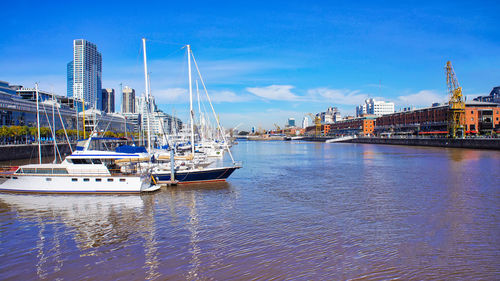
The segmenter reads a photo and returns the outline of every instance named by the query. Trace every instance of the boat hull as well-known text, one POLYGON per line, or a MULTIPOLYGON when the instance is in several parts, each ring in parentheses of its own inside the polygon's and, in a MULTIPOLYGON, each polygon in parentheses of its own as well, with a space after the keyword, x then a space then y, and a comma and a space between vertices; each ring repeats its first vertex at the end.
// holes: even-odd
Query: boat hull
POLYGON ((48 175, 39 176, 29 175, 21 175, 15 174, 5 175, 0 176, 4 178, 4 182, 0 184, 0 192, 31 193, 104 193, 108 194, 123 193, 139 193, 145 191, 152 191, 156 189, 151 188, 150 179, 146 177, 132 176, 121 177, 92 175, 94 176, 48 175))
MULTIPOLYGON (((235 166, 233 167, 211 168, 200 170, 175 171, 175 180, 180 184, 195 183, 208 182, 225 181, 235 170, 241 167, 235 166)), ((171 182, 170 172, 153 172, 153 176, 159 183, 166 182, 171 182)))

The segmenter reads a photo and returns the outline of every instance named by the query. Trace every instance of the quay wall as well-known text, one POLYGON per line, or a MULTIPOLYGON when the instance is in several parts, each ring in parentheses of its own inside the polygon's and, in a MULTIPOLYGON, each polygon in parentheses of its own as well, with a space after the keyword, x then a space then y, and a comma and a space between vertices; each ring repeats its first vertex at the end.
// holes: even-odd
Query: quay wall
POLYGON ((500 150, 500 138, 477 138, 459 139, 437 138, 378 138, 372 137, 370 138, 358 138, 346 141, 350 143, 367 143, 374 144, 397 145, 420 146, 446 147, 457 148, 487 149, 500 150))
MULTIPOLYGON (((38 144, 17 144, 15 145, 4 145, 0 146, 0 161, 4 161, 35 158, 38 158, 38 144)), ((54 145, 48 143, 41 145, 42 157, 53 156, 54 154, 54 145)), ((65 144, 58 144, 58 148, 61 155, 67 155, 71 153, 71 149, 70 151, 69 146, 66 142, 65 144)), ((72 144, 72 148, 74 148, 76 144, 72 144)))
MULTIPOLYGON (((342 141, 339 142, 352 143, 383 144, 388 145, 396 145, 419 146, 445 147, 458 148, 485 149, 500 150, 500 138, 473 138, 459 139, 437 138, 389 138, 367 137, 362 137, 350 140, 342 141)), ((335 137, 330 137, 305 137, 300 140, 306 141, 323 142, 329 139, 333 139, 335 137)))
POLYGON ((263 141, 280 140, 285 140, 285 137, 279 136, 270 136, 266 137, 262 136, 249 136, 248 135, 247 140, 256 141, 263 141))

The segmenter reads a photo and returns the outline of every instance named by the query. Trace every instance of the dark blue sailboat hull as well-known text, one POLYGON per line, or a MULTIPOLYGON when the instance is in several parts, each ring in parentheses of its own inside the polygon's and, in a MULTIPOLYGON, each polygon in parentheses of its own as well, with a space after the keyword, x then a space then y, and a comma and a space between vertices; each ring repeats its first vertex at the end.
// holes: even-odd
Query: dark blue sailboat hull
MULTIPOLYGON (((237 166, 232 167, 210 168, 200 171, 175 171, 175 179, 179 184, 204 182, 225 181, 236 169, 240 168, 241 167, 237 166)), ((170 181, 170 172, 166 172, 162 173, 153 173, 153 177, 155 178, 157 182, 165 182, 170 181)))

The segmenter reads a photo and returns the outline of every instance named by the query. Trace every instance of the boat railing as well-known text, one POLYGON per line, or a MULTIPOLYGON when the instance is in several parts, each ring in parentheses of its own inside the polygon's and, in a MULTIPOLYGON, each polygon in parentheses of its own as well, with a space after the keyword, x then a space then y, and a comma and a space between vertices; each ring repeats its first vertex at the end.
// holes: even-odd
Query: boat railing
POLYGON ((8 174, 13 173, 20 167, 18 166, 1 166, 0 169, 0 173, 4 174, 8 174))

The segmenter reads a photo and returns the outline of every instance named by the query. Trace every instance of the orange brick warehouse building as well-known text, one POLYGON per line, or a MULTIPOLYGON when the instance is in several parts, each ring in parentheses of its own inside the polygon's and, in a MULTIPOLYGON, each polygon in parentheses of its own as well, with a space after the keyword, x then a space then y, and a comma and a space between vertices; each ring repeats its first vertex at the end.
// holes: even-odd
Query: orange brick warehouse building
MULTIPOLYGON (((377 117, 369 116, 348 119, 333 123, 321 125, 321 135, 351 135, 355 134, 364 135, 379 135, 383 133, 400 133, 426 135, 444 135, 448 133, 448 105, 441 105, 437 106, 413 110, 398 112, 377 117)), ((488 102, 471 101, 466 103, 465 114, 465 131, 466 135, 487 134, 494 132, 500 133, 500 104, 488 102)), ((311 126, 307 128, 306 134, 314 135, 315 131, 315 126, 311 126)))

